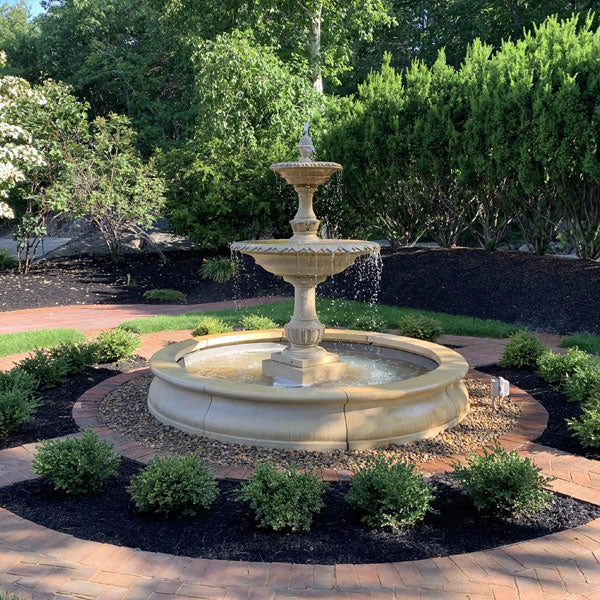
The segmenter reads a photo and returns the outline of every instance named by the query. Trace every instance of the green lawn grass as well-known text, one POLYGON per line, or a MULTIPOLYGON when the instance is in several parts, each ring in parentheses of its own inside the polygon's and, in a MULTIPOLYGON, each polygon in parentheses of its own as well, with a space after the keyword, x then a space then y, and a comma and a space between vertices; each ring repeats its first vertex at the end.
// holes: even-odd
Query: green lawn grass
POLYGON ((564 348, 576 347, 588 353, 600 356, 600 335, 584 334, 574 334, 563 339, 560 346, 564 348))
POLYGON ((55 346, 62 343, 84 341, 86 338, 82 333, 74 329, 41 329, 0 335, 0 357, 8 356, 21 353, 40 348, 55 346))
MULTIPOLYGON (((422 314, 434 317, 440 321, 444 334, 500 338, 507 337, 518 329, 517 326, 494 320, 488 320, 450 314, 380 305, 373 307, 368 304, 346 300, 318 299, 317 306, 320 319, 327 327, 351 327, 358 317, 375 314, 379 320, 383 320, 389 329, 396 329, 402 317, 408 314, 422 314)), ((125 321, 121 325, 142 334, 160 331, 193 329, 200 315, 213 314, 234 326, 240 326, 243 315, 256 314, 268 317, 280 325, 285 324, 291 317, 293 309, 293 300, 267 303, 257 306, 238 309, 217 311, 208 313, 192 312, 174 316, 166 316, 148 317, 125 321)))

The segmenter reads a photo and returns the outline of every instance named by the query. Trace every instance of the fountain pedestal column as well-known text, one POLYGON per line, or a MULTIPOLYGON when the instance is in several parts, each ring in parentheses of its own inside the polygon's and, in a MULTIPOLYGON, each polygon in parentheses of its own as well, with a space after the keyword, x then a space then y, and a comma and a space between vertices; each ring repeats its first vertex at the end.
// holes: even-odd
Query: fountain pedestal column
POLYGON ((316 286, 326 279, 315 277, 297 277, 290 276, 283 278, 294 286, 295 292, 294 314, 290 322, 285 325, 285 334, 290 346, 281 352, 273 353, 270 359, 264 360, 262 364, 262 371, 264 376, 282 380, 299 385, 310 385, 319 381, 336 379, 346 370, 347 364, 339 359, 339 355, 327 351, 319 345, 323 337, 325 326, 319 321, 316 310, 316 286))

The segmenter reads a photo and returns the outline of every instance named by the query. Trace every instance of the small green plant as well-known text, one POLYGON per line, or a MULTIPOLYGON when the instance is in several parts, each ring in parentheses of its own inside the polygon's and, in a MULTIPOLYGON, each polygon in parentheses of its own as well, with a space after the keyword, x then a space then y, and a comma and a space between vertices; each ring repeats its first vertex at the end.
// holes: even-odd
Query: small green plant
POLYGON ((315 514, 319 512, 323 506, 324 482, 313 472, 302 474, 298 472, 295 465, 291 465, 289 470, 280 471, 274 466, 263 461, 257 465, 247 484, 243 484, 238 491, 238 500, 249 502, 255 513, 255 517, 259 527, 271 529, 275 531, 289 529, 294 532, 299 531, 309 531, 315 514))
POLYGON ((548 349, 535 335, 526 330, 520 330, 511 336, 510 340, 506 345, 501 359, 499 363, 502 367, 510 368, 512 367, 520 369, 533 370, 537 369, 539 359, 548 349))
POLYGON ((236 267, 234 263, 231 259, 224 257, 213 257, 215 258, 205 259, 203 264, 200 270, 200 274, 203 279, 208 279, 218 283, 224 283, 232 279, 237 273, 236 267))
POLYGON ((2 590, 0 590, 0 600, 23 600, 22 598, 16 595, 7 592, 2 590))
POLYGON ((350 328, 355 330, 383 332, 389 329, 388 323, 382 318, 376 314, 369 313, 369 314, 360 315, 353 319, 349 325, 350 328))
POLYGON ((478 510, 497 513, 509 517, 534 514, 546 507, 551 497, 549 492, 543 489, 554 479, 541 475, 541 470, 528 458, 521 458, 515 450, 508 452, 497 442, 483 449, 483 455, 472 454, 467 457, 467 465, 454 464, 451 476, 461 483, 464 491, 473 501, 478 510))
POLYGON ((564 354, 559 354, 548 351, 539 358, 538 365, 538 372, 542 378, 552 385, 560 385, 564 384, 567 378, 574 374, 576 368, 585 368, 597 362, 587 354, 577 348, 571 348, 564 354))
POLYGON ((94 341, 96 348, 97 363, 117 363, 121 361, 134 358, 135 354, 141 343, 141 338, 132 332, 121 327, 117 327, 111 330, 105 330, 94 341))
POLYGON ((0 271, 13 269, 17 268, 18 264, 17 260, 7 251, 9 250, 2 249, 0 252, 0 271))
POLYGON ((600 393, 596 393, 591 400, 586 403, 582 408, 582 414, 576 419, 567 419, 567 423, 576 438, 578 438, 582 446, 596 449, 600 449, 600 393))
POLYGON ((73 438, 67 438, 63 440, 52 440, 42 443, 33 460, 32 469, 34 473, 47 478, 51 481, 55 490, 60 490, 72 495, 89 493, 98 489, 107 478, 116 475, 120 460, 119 456, 114 452, 112 442, 100 441, 96 433, 90 429, 84 433, 81 439, 73 438))
POLYGON ((241 323, 242 327, 246 330, 257 330, 274 329, 280 327, 277 323, 268 317, 255 314, 251 314, 242 316, 241 323))
POLYGON ((194 336, 199 336, 222 333, 229 332, 233 330, 232 326, 217 317, 209 315, 203 315, 198 320, 192 334, 194 336))
POLYGON ((43 389, 50 389, 60 384, 70 372, 71 365, 67 356, 52 357, 51 349, 36 349, 27 357, 22 360, 15 367, 29 374, 38 382, 38 386, 43 389))
POLYGON ((366 465, 357 470, 352 480, 350 490, 347 496, 347 501, 363 513, 362 521, 370 526, 399 528, 408 527, 422 520, 431 507, 434 490, 425 481, 424 476, 416 472, 414 465, 401 462, 394 462, 380 455, 367 459, 366 465))
POLYGON ((600 363, 592 360, 589 364, 575 367, 572 373, 565 381, 562 388, 566 396, 572 401, 581 403, 585 403, 593 397, 600 397, 600 363))
POLYGON ((154 457, 139 474, 132 478, 130 485, 127 489, 137 509, 142 512, 149 512, 168 516, 173 513, 192 517, 202 510, 210 507, 218 495, 218 484, 212 471, 195 455, 182 457, 170 456, 164 458, 154 457))
POLYGON ((14 430, 31 421, 39 402, 35 398, 36 381, 33 376, 23 370, 13 369, 8 372, 0 372, 0 438, 5 437, 14 430))
POLYGON ((158 302, 171 303, 184 303, 186 300, 186 295, 178 290, 170 289, 152 289, 154 290, 149 290, 144 293, 144 298, 158 302))
POLYGON ((433 342, 442 334, 442 327, 440 322, 436 319, 425 315, 415 314, 408 314, 399 321, 398 326, 400 335, 433 342))
POLYGON ((66 343, 53 347, 48 350, 48 355, 52 361, 58 361, 66 363, 69 374, 74 374, 82 372, 89 366, 98 362, 97 347, 95 343, 90 343, 85 342, 81 343, 66 343))

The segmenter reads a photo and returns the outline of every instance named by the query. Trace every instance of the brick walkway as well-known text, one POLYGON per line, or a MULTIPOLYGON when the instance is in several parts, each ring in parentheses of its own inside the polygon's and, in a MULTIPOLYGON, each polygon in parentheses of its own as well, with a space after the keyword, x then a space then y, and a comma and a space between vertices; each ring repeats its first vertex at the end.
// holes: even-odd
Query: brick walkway
MULTIPOLYGON (((191 559, 86 541, 46 529, 0 508, 0 587, 37 600, 48 598, 75 598, 113 600, 188 600, 192 599, 247 600, 281 599, 398 600, 600 600, 600 519, 575 529, 492 550, 412 562, 358 565, 300 565, 284 563, 256 563, 191 559)), ((553 485, 555 490, 600 505, 600 462, 573 456, 532 442, 544 428, 547 416, 543 408, 521 389, 513 388, 510 395, 521 404, 522 416, 516 428, 502 438, 503 445, 533 459, 547 474, 557 478, 553 485)), ((74 407, 74 415, 81 426, 93 426, 103 438, 113 439, 121 453, 146 463, 154 452, 133 443, 103 426, 95 409, 105 394, 136 374, 131 373, 117 376, 88 391, 74 407)), ((0 486, 31 478, 30 466, 36 444, 0 451, 0 486)), ((468 338, 445 338, 445 342, 457 345, 473 366, 497 360, 503 348, 503 341, 468 338)), ((187 338, 190 332, 164 332, 143 337, 142 355, 148 356, 168 342, 187 338)), ((448 461, 435 461, 421 466, 426 473, 448 470, 448 461)), ((218 476, 236 478, 248 476, 247 470, 219 468, 218 476)), ((323 471, 323 479, 336 480, 350 476, 345 472, 323 471)), ((558 338, 547 338, 546 343, 557 344, 558 338)))

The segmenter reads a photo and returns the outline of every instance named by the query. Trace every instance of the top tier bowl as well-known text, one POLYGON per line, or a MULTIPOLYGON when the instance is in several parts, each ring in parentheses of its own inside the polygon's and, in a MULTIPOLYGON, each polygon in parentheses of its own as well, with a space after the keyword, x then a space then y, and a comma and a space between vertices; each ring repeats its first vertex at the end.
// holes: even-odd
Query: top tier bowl
POLYGON ((336 162, 303 161, 297 162, 283 162, 272 165, 270 169, 283 177, 288 184, 295 186, 318 186, 326 183, 331 176, 336 172, 342 170, 342 166, 336 162))

